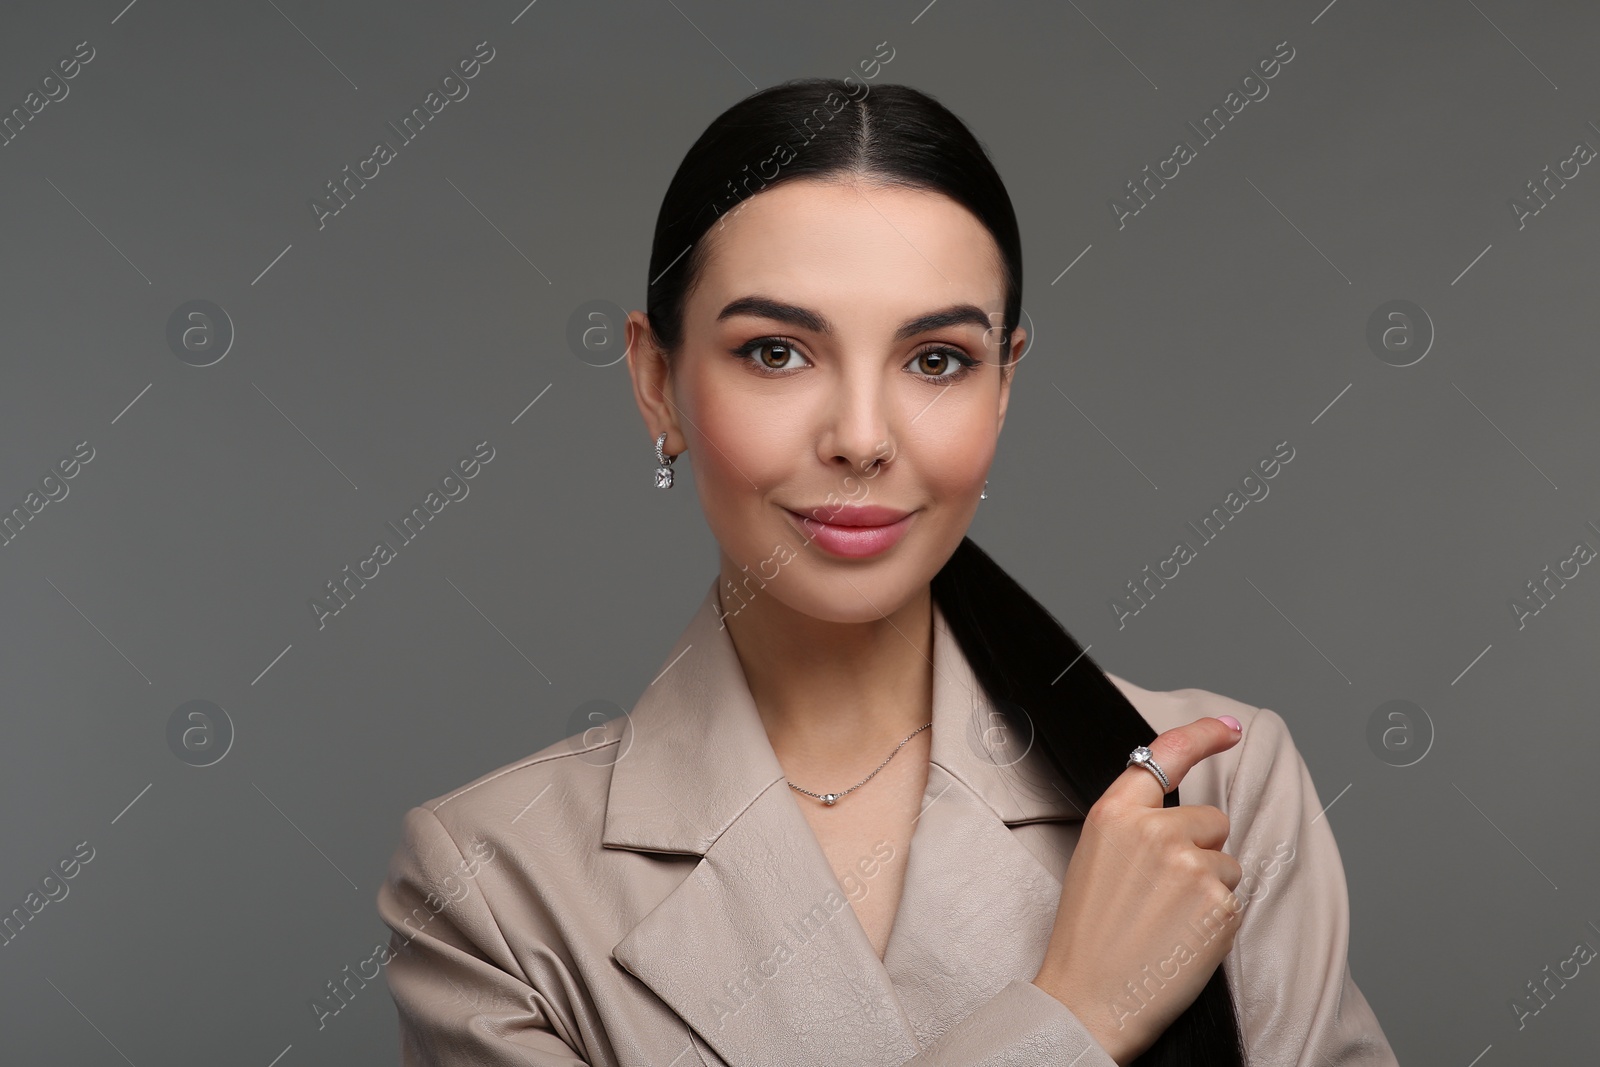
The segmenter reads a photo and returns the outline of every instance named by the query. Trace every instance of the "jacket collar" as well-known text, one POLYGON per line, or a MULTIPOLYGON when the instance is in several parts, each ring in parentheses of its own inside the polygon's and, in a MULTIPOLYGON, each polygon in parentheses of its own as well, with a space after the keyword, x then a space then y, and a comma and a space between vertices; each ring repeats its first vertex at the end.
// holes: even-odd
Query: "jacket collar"
MULTIPOLYGON (((702 855, 757 797, 784 778, 749 691, 737 653, 722 618, 717 580, 713 580, 692 618, 665 659, 663 667, 626 718, 611 781, 602 842, 607 847, 702 855)), ((933 607, 932 762, 972 791, 1008 826, 1043 820, 1082 820, 1078 806, 1049 785, 1041 754, 1031 751, 1031 739, 1012 734, 982 689, 936 602, 933 607)))
POLYGON ((726 1062, 901 1064, 1013 979, 1029 980, 1037 970, 1059 904, 1060 884, 1008 827, 1048 819, 1082 820, 1076 806, 1044 782, 1026 739, 1006 738, 940 612, 934 608, 931 764, 923 804, 905 862, 905 881, 886 953, 879 959, 783 776, 745 682, 731 637, 722 624, 715 580, 656 677, 629 715, 606 725, 618 735, 602 841, 607 847, 700 857, 690 874, 616 943, 612 958, 647 986, 726 1062))

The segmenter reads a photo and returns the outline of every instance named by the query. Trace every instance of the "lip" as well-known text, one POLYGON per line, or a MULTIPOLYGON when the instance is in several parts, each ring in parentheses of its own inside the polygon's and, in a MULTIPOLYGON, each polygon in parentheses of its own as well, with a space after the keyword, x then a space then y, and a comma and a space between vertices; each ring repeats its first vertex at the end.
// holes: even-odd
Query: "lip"
POLYGON ((888 550, 903 537, 915 512, 872 505, 812 509, 812 514, 827 514, 830 521, 825 521, 788 509, 784 509, 801 527, 810 540, 828 553, 839 557, 857 559, 872 557, 888 550))

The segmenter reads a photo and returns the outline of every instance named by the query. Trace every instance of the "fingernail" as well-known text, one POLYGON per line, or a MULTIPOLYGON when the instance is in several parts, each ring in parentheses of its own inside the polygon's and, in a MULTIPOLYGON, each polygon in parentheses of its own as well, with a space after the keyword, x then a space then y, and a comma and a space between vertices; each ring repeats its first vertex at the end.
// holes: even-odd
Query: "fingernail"
POLYGON ((1242 727, 1239 721, 1231 715, 1223 715, 1215 717, 1236 732, 1242 732, 1242 727))

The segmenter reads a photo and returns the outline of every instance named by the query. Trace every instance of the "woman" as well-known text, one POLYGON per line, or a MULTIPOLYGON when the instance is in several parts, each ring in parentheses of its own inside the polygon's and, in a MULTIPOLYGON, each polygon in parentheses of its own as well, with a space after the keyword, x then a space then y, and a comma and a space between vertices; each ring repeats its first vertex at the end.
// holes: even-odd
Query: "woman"
POLYGON ((407 1064, 1128 1065, 1395 1065, 1395 1056, 1347 968, 1348 904, 1340 856, 1308 773, 1280 716, 1200 689, 1153 693, 1100 670, 1053 618, 964 535, 984 489, 1022 353, 1020 240, 1009 196, 981 146, 949 110, 909 87, 807 78, 755 93, 716 119, 680 163, 657 218, 646 311, 629 315, 629 367, 664 489, 684 451, 720 554, 719 575, 633 711, 413 809, 378 905, 393 934, 385 960, 407 1064))

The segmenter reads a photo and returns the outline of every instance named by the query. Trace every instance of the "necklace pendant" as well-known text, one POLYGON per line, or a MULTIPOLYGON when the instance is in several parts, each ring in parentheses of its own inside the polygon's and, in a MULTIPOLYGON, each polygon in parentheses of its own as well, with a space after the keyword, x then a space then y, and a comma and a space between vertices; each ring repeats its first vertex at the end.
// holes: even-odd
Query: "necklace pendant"
POLYGON ((840 796, 840 794, 831 794, 826 794, 821 798, 824 804, 828 806, 833 806, 840 796))

